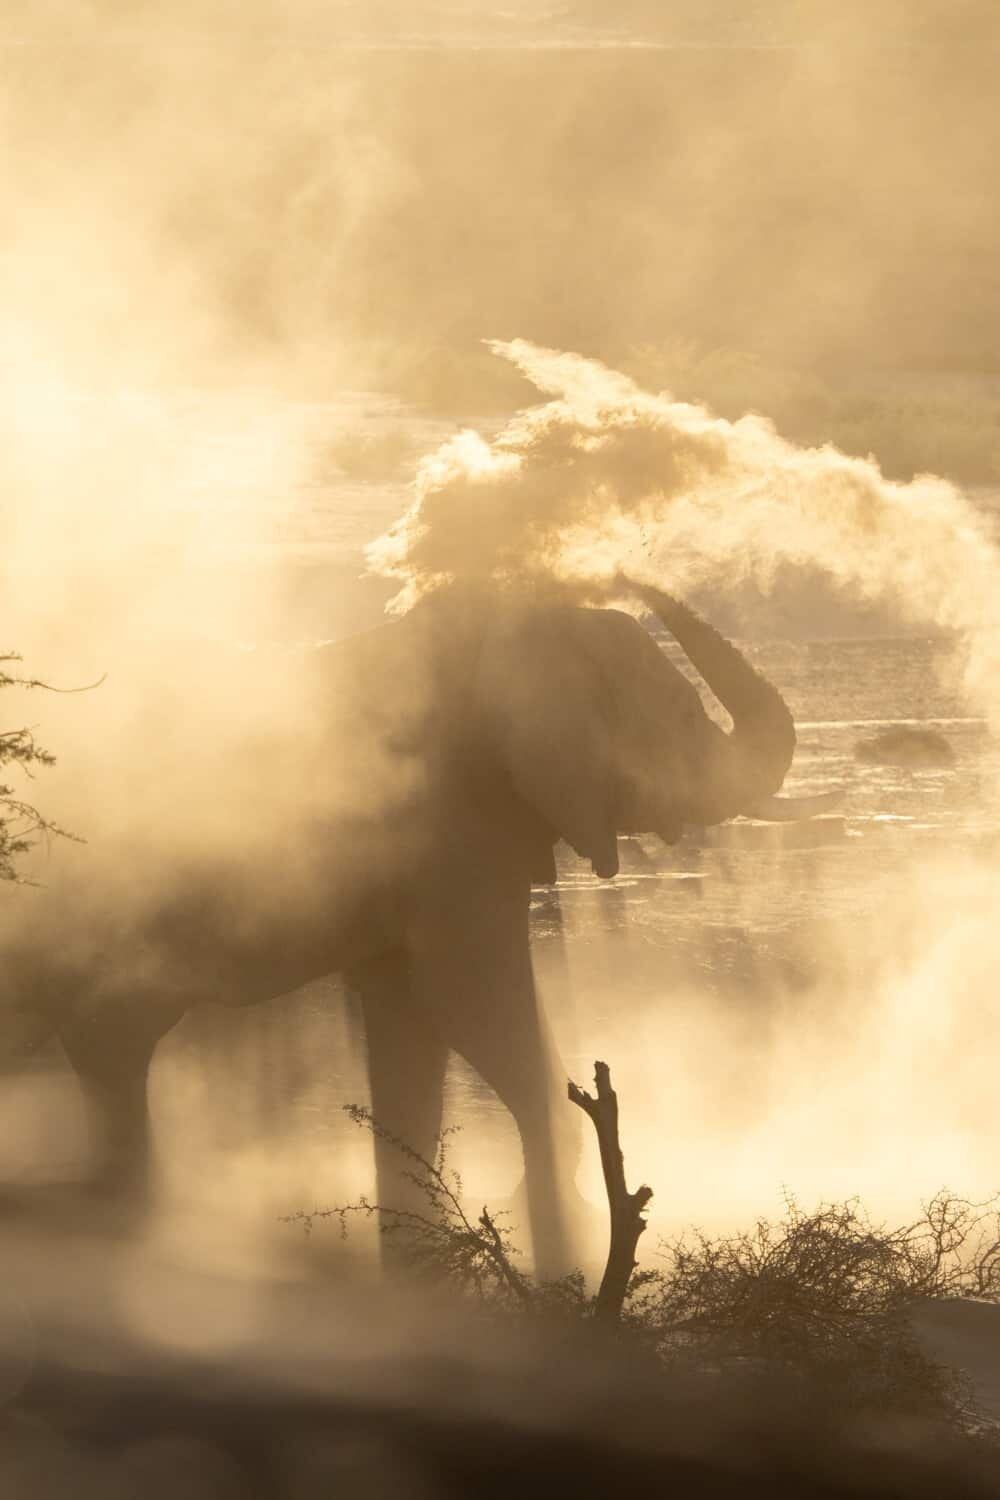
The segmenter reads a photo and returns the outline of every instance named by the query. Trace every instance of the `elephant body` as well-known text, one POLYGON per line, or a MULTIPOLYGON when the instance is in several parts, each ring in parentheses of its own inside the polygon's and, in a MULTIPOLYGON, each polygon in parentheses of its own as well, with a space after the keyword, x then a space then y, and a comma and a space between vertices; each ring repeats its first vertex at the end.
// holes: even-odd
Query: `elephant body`
MULTIPOLYGON (((523 1143, 528 1204, 537 1261, 551 1268, 569 1261, 565 1205, 575 1164, 576 1125, 533 981, 527 926, 531 885, 555 879, 553 845, 563 837, 605 878, 615 875, 617 834, 650 830, 673 842, 685 823, 717 823, 777 790, 791 757, 795 735, 781 697, 725 641, 673 600, 644 590, 734 717, 729 736, 706 714, 696 689, 636 620, 624 613, 454 587, 428 599, 403 619, 314 651, 304 663, 309 721, 261 720, 236 753, 200 772, 214 793, 203 834, 144 849, 141 838, 126 835, 113 859, 93 833, 94 878, 20 895, 1 945, 7 1049, 26 1053, 56 1032, 82 1082, 100 1125, 104 1175, 119 1186, 141 1183, 147 1162, 146 1072, 156 1044, 190 1007, 205 1001, 247 1004, 276 997, 331 972, 343 972, 363 998, 374 1116, 421 1154, 431 1154, 440 1128, 442 1085, 449 1050, 462 1054, 513 1113, 523 1143)), ((403 1188, 396 1152, 379 1140, 376 1163, 381 1202, 396 1203, 403 1188)))

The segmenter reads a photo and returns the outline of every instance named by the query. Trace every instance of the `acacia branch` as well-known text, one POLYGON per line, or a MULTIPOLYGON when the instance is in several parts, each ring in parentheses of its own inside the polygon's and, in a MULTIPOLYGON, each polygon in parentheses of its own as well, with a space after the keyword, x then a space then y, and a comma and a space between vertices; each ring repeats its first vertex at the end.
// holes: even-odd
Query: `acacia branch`
MULTIPOLYGON (((17 797, 10 786, 0 783, 0 881, 26 884, 17 873, 15 861, 32 849, 38 835, 67 837, 77 842, 83 841, 43 815, 30 804, 17 797)), ((32 728, 22 727, 10 730, 0 730, 0 769, 13 764, 27 779, 33 779, 33 769, 38 766, 50 767, 55 764, 54 756, 36 743, 32 728)), ((59 688, 40 679, 23 677, 6 669, 21 659, 15 652, 0 652, 0 689, 14 687, 58 693, 87 692, 105 681, 104 675, 94 683, 75 688, 59 688)))
POLYGON ((630 1279, 635 1268, 637 1242, 647 1226, 642 1212, 653 1195, 650 1187, 642 1186, 634 1194, 628 1191, 625 1178, 623 1156, 619 1141, 617 1096, 611 1085, 609 1067, 605 1062, 595 1061, 596 1098, 569 1081, 568 1098, 586 1113, 593 1123, 597 1134, 610 1213, 611 1229, 608 1259, 595 1304, 595 1320, 611 1323, 619 1319, 630 1279))
POLYGON ((0 687, 18 686, 29 690, 36 689, 58 694, 73 694, 91 691, 100 686, 107 680, 107 673, 103 673, 98 679, 91 683, 69 688, 56 686, 42 679, 24 677, 17 674, 8 673, 5 669, 5 664, 20 661, 21 657, 16 652, 0 653, 0 687))
POLYGON ((485 1204, 478 1221, 487 1236, 486 1250, 500 1278, 514 1295, 524 1303, 531 1303, 531 1290, 524 1278, 512 1265, 501 1235, 485 1204))

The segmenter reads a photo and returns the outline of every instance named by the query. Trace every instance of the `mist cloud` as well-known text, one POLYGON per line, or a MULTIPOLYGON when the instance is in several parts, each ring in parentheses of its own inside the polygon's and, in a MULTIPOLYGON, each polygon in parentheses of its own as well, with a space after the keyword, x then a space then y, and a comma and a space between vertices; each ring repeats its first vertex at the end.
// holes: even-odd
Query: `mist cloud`
POLYGON ((927 474, 905 484, 886 479, 874 458, 851 457, 830 446, 802 448, 784 439, 768 419, 752 414, 730 422, 702 407, 648 391, 597 361, 516 340, 489 345, 497 355, 512 362, 549 400, 520 412, 491 440, 464 430, 422 461, 416 480, 414 502, 406 515, 368 550, 370 566, 402 584, 391 607, 402 612, 422 593, 453 577, 556 582, 601 589, 621 573, 684 593, 703 588, 723 591, 748 581, 768 593, 782 563, 819 569, 856 602, 890 604, 904 621, 958 633, 965 653, 965 684, 971 695, 1000 723, 995 681, 1000 659, 1000 557, 974 507, 951 482, 927 474))

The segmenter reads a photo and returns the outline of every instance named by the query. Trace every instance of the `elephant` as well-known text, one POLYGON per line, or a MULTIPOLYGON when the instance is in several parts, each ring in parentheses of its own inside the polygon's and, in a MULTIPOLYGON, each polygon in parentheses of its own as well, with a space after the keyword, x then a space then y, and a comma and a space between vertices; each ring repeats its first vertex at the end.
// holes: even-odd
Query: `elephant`
MULTIPOLYGON (((666 592, 621 580, 617 586, 659 617, 734 721, 728 733, 706 712, 697 689, 633 614, 600 601, 454 583, 431 594, 400 618, 313 651, 306 665, 309 699, 324 707, 309 730, 277 722, 237 767, 226 766, 226 795, 245 811, 280 787, 282 818, 263 820, 258 834, 245 812, 246 839, 220 840, 158 864, 156 878, 96 876, 67 892, 36 891, 16 928, 0 940, 5 1047, 21 1056, 57 1034, 99 1125, 101 1179, 123 1191, 143 1184, 149 1161, 147 1073, 157 1042, 194 1006, 208 1001, 245 1005, 287 994, 307 982, 339 971, 362 996, 373 1113, 384 1130, 427 1157, 440 1133, 444 1073, 450 1050, 461 1054, 495 1092, 516 1121, 523 1150, 525 1191, 536 1264, 547 1269, 572 1264, 573 1174, 580 1142, 561 1067, 535 989, 529 943, 530 887, 555 881, 554 845, 562 838, 606 881, 618 872, 617 836, 650 832, 673 844, 686 824, 711 825, 745 812, 778 817, 795 813, 777 796, 796 747, 793 719, 778 690, 708 623, 666 592)), ((375 1144, 379 1202, 395 1203, 404 1189, 398 1152, 381 1136, 375 1144)))

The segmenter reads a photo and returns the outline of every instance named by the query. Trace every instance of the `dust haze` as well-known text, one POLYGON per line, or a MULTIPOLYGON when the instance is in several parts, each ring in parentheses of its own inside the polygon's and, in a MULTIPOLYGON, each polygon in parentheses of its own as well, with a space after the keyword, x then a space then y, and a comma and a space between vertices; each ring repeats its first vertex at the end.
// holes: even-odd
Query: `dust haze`
MULTIPOLYGON (((42 842, 24 868, 35 881, 0 895, 0 934, 9 941, 46 899, 74 908, 156 902, 191 866, 257 859, 274 903, 289 899, 267 851, 292 847, 341 789, 287 784, 266 757, 283 731, 315 745, 338 733, 337 705, 318 701, 313 648, 396 617, 453 580, 567 590, 590 603, 620 597, 619 575, 675 591, 740 640, 786 694, 801 728, 791 790, 843 792, 841 815, 808 846, 765 849, 634 841, 614 891, 561 851, 557 889, 533 897, 536 966, 567 1066, 582 1076, 596 1055, 615 1066, 629 1169, 656 1189, 649 1239, 694 1221, 728 1226, 772 1209, 785 1188, 809 1202, 859 1193, 877 1213, 904 1214, 944 1184, 974 1196, 999 1186, 995 1089, 1000 851, 1000 309, 995 22, 990 5, 520 5, 116 4, 35 4, 4 36, 0 440, 0 647, 23 653, 29 674, 83 693, 4 692, 0 727, 28 722, 59 763, 29 788, 34 801, 86 843, 42 842), (955 769, 858 768, 853 741, 897 723, 936 726, 956 747, 955 769)), ((332 979, 274 1006, 188 1017, 160 1049, 151 1091, 163 1186, 155 1242, 179 1261, 283 1277, 307 1255, 276 1215, 368 1191, 370 1150, 339 1121, 338 1105, 365 1096, 362 1035, 350 997, 332 979)), ((86 1167, 86 1123, 65 1062, 50 1049, 43 1062, 4 1078, 2 1171, 13 1183, 53 1183, 86 1167)), ((514 1125, 469 1069, 453 1064, 448 1096, 458 1163, 473 1195, 503 1198, 518 1182, 514 1125)), ((599 1206, 599 1163, 586 1159, 579 1183, 599 1206)), ((380 768, 368 768, 370 797, 393 799, 380 768)))

